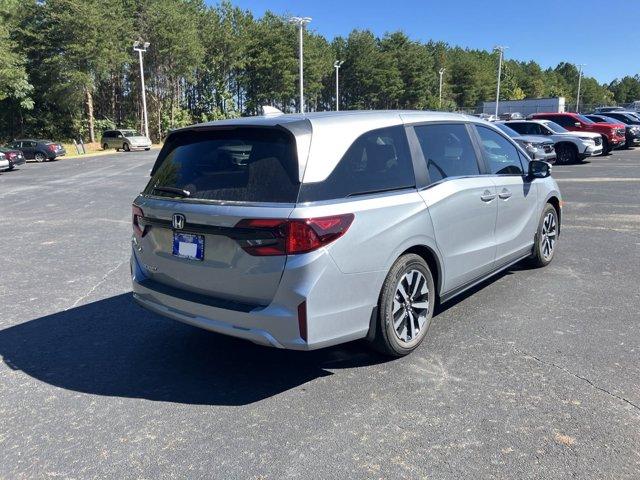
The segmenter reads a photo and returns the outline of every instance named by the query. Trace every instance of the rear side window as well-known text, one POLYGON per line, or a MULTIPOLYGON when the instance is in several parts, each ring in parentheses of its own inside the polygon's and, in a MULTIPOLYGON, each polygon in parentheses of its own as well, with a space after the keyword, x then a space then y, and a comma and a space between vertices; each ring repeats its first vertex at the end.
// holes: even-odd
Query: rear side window
POLYGON ((297 159, 293 136, 278 128, 234 128, 230 129, 182 131, 170 135, 157 160, 152 171, 152 178, 143 193, 151 195, 174 197, 184 197, 170 190, 175 189, 188 191, 188 198, 240 202, 295 203, 299 189, 297 159))
POLYGON ((482 148, 491 174, 504 175, 522 175, 524 171, 520 158, 519 152, 513 144, 501 135, 489 128, 480 125, 476 126, 480 139, 482 148))
POLYGON ((479 167, 474 148, 465 125, 461 124, 433 124, 414 127, 423 153, 431 184, 449 177, 455 177, 479 175, 479 167))
POLYGON ((556 116, 546 117, 545 118, 554 122, 558 124, 563 127, 570 127, 568 128, 574 127, 576 120, 571 117, 567 116, 560 115, 556 116))
POLYGON ((342 198, 358 195, 415 187, 415 179, 411 157, 409 151, 405 133, 403 127, 391 127, 370 131, 359 137, 350 147, 328 178, 321 182, 303 183, 301 187, 299 201, 304 202, 342 198))

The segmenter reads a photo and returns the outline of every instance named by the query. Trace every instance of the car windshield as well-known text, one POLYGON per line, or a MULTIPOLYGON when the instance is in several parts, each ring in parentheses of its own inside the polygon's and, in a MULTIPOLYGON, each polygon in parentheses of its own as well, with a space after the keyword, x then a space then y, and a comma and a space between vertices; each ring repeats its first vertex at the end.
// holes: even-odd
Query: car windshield
POLYGON ((546 126, 556 133, 565 133, 569 131, 565 129, 565 128, 554 122, 550 121, 549 121, 545 123, 546 126))
POLYGON ((515 137, 520 136, 520 134, 508 126, 504 124, 496 123, 495 125, 510 137, 515 137))
POLYGON ((123 130, 121 131, 123 135, 124 136, 126 137, 141 136, 141 134, 134 130, 123 130))

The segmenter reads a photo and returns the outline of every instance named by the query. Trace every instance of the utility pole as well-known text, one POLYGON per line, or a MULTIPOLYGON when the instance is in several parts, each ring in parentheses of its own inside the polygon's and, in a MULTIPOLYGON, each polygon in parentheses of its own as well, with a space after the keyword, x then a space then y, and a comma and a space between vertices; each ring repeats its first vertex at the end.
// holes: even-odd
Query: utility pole
POLYGON ((580 109, 579 104, 580 100, 581 86, 581 80, 583 73, 583 67, 587 65, 585 64, 579 64, 578 67, 579 71, 578 84, 576 102, 576 113, 579 113, 580 109))
POLYGON ((334 63, 335 72, 336 94, 335 93, 336 98, 336 102, 335 107, 336 111, 339 111, 339 70, 342 65, 345 62, 341 60, 336 60, 334 63))
POLYGON ((149 42, 134 41, 133 45, 133 49, 138 52, 139 57, 139 61, 141 82, 141 87, 143 107, 144 131, 146 137, 149 137, 148 120, 147 113, 146 96, 144 75, 143 62, 143 52, 146 52, 150 44, 149 42))
POLYGON ((439 108, 441 111, 442 107, 442 97, 443 79, 443 75, 446 69, 444 67, 439 69, 439 108))
POLYGON ((300 100, 300 113, 304 113, 304 96, 303 65, 303 33, 304 25, 308 24, 312 19, 309 17, 290 17, 289 22, 297 25, 299 30, 299 78, 300 100))
POLYGON ((496 102, 495 111, 495 117, 498 118, 499 108, 500 85, 501 83, 501 74, 504 52, 508 47, 499 45, 494 47, 494 51, 499 51, 499 64, 497 80, 496 102))

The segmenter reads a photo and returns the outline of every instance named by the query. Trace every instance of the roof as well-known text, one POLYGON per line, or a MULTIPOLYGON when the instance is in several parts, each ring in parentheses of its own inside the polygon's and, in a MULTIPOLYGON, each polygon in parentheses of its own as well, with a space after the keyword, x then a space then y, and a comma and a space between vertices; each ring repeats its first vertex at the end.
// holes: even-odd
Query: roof
POLYGON ((353 142, 361 135, 371 130, 411 123, 435 121, 469 121, 477 123, 488 123, 478 118, 462 114, 445 112, 393 110, 381 111, 341 111, 313 112, 302 114, 286 114, 246 117, 197 124, 180 130, 224 126, 280 126, 290 131, 296 138, 300 179, 306 182, 316 182, 324 180, 331 172, 353 142))

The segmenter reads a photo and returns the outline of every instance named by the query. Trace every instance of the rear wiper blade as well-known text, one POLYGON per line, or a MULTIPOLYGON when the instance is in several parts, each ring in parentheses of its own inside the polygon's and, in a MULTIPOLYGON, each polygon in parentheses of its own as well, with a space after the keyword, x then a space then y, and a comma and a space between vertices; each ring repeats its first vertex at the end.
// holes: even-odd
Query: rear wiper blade
POLYGON ((158 187, 153 187, 153 191, 157 191, 161 192, 170 193, 176 194, 182 197, 190 197, 192 192, 179 188, 163 186, 156 186, 158 187))

